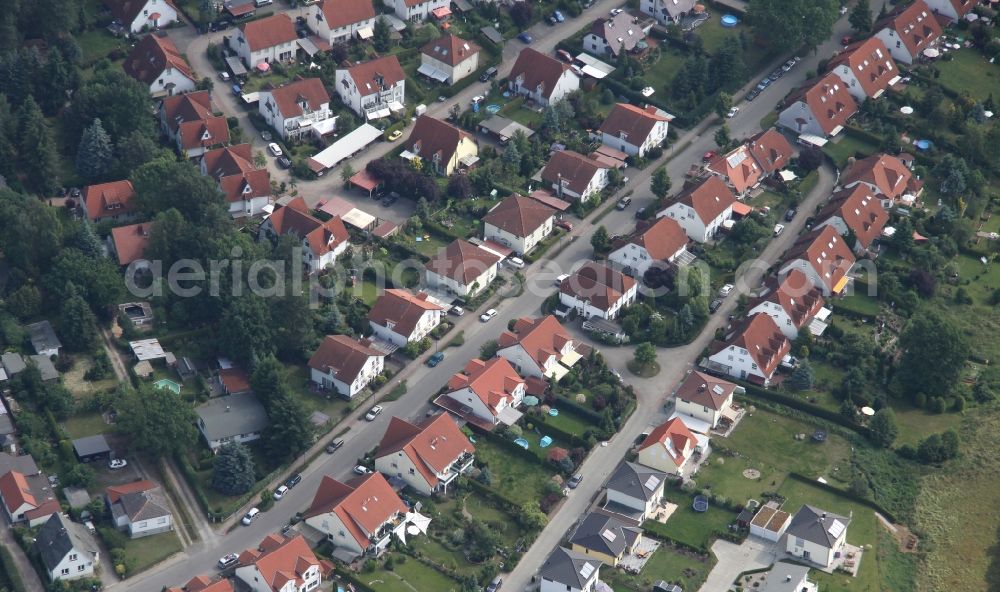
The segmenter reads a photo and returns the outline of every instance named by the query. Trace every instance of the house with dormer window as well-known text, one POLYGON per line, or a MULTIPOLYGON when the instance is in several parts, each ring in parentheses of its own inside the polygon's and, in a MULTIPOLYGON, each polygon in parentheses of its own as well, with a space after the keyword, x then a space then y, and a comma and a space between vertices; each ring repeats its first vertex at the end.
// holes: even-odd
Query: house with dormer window
POLYGON ((666 207, 656 214, 658 218, 668 217, 677 221, 691 240, 701 243, 707 242, 719 232, 724 222, 732 217, 733 207, 736 202, 734 193, 720 177, 712 175, 695 185, 686 189, 668 201, 666 207))
POLYGON ((807 327, 822 309, 825 301, 821 293, 801 270, 793 269, 781 279, 771 278, 764 283, 766 292, 749 302, 747 315, 762 313, 770 315, 786 337, 790 340, 797 339, 800 330, 807 327))
POLYGON ((467 413, 490 425, 512 425, 523 415, 516 409, 521 405, 525 392, 525 382, 509 362, 503 356, 485 361, 478 359, 470 360, 463 371, 455 374, 448 381, 445 394, 440 396, 448 398, 467 409, 467 413))
POLYGON ((407 507, 379 471, 343 482, 328 476, 324 476, 309 507, 304 514, 305 523, 320 532, 334 548, 334 556, 344 559, 351 559, 366 555, 376 556, 386 549, 394 536, 405 540, 407 507))
POLYGON ((308 134, 314 135, 318 138, 334 132, 336 117, 330 108, 330 97, 319 77, 296 80, 275 88, 267 88, 259 92, 258 110, 267 123, 286 140, 294 140, 301 139, 308 134))
POLYGON ((402 289, 386 289, 375 303, 368 315, 369 323, 374 333, 378 338, 404 348, 408 343, 420 341, 429 335, 440 323, 444 309, 432 301, 425 292, 414 294, 402 289))
POLYGON ((305 539, 300 535, 289 537, 279 534, 273 533, 265 537, 258 547, 247 549, 240 554, 234 574, 235 578, 250 592, 307 592, 318 589, 322 581, 321 564, 305 539))
POLYGON ((942 34, 941 27, 932 10, 924 0, 917 0, 911 4, 898 7, 874 25, 875 37, 881 40, 896 61, 909 65, 918 61, 923 51, 933 46, 942 34))
POLYGON ((805 83, 784 101, 785 108, 780 112, 778 120, 779 125, 798 135, 807 134, 822 137, 836 136, 843 130, 849 119, 857 113, 858 106, 848 87, 837 74, 830 72, 818 80, 814 79, 805 83))
POLYGON ((666 26, 672 24, 679 24, 682 18, 688 15, 693 11, 696 4, 696 0, 641 0, 640 5, 640 9, 642 13, 652 16, 660 25, 666 26))
POLYGON ((446 492, 449 484, 473 466, 475 447, 461 431, 450 414, 442 413, 414 424, 398 417, 393 417, 377 449, 379 454, 375 459, 375 469, 390 478, 394 477, 403 481, 416 491, 424 495, 430 495, 435 492, 446 492))
POLYGON ((134 216, 134 201, 136 193, 130 180, 122 180, 88 186, 84 188, 80 206, 86 219, 95 223, 107 221, 119 222, 131 220, 134 216))
POLYGON ((105 0, 105 4, 110 10, 112 14, 122 25, 128 31, 132 33, 140 33, 146 30, 157 29, 178 21, 178 10, 173 0, 105 0))
POLYGON ((383 371, 385 353, 372 348, 369 339, 356 340, 345 335, 327 335, 308 362, 312 382, 322 389, 335 391, 343 397, 349 399, 353 398, 372 382, 383 371))
POLYGON ((559 102, 569 93, 579 89, 580 79, 572 70, 569 64, 530 48, 524 48, 520 53, 508 77, 508 86, 512 92, 524 96, 542 106, 548 106, 559 102))
POLYGON ((248 143, 206 151, 200 160, 199 167, 202 174, 210 176, 216 180, 225 200, 228 204, 230 215, 234 217, 253 216, 259 215, 270 202, 271 196, 270 176, 266 169, 258 169, 253 164, 252 148, 248 143))
POLYGON ((124 69, 127 74, 145 85, 153 98, 182 94, 194 90, 196 86, 195 75, 183 55, 165 33, 155 33, 143 37, 134 47, 123 64, 124 69))
POLYGON ((623 152, 629 155, 643 157, 648 150, 661 145, 667 138, 669 123, 674 117, 652 105, 642 108, 625 103, 617 103, 598 129, 602 144, 623 152))
POLYGON ((158 107, 158 112, 161 128, 164 134, 175 143, 178 151, 190 158, 200 157, 206 150, 222 145, 228 144, 230 138, 228 125, 224 115, 213 114, 210 91, 197 91, 165 98, 158 107))
POLYGON ((334 216, 324 222, 314 217, 302 197, 298 196, 287 203, 278 205, 260 227, 260 237, 274 240, 281 236, 293 235, 299 240, 301 245, 303 266, 311 273, 316 273, 333 266, 337 259, 349 246, 349 234, 340 216, 334 216))
POLYGON ((345 104, 360 116, 370 120, 386 117, 393 113, 397 113, 405 110, 405 74, 396 56, 390 55, 354 65, 346 69, 337 69, 335 76, 337 93, 345 104))
POLYGON ((499 334, 497 355, 507 359, 521 375, 528 377, 561 379, 582 356, 577 350, 578 343, 553 315, 539 318, 522 317, 516 320, 512 328, 499 334))
POLYGON ((256 69, 260 63, 268 64, 274 62, 289 62, 293 60, 298 49, 298 36, 291 18, 287 14, 279 13, 261 19, 247 22, 240 26, 231 38, 230 45, 247 68, 256 69))
POLYGON ((451 34, 447 34, 442 37, 427 43, 421 50, 421 65, 418 72, 432 79, 450 85, 474 73, 479 66, 480 47, 474 43, 451 34))
POLYGON ((439 175, 449 176, 457 170, 464 162, 468 163, 478 155, 478 146, 472 135, 448 123, 426 115, 421 115, 417 119, 412 132, 404 144, 405 151, 402 156, 409 159, 420 158, 423 163, 439 175))
POLYGON ((779 270, 779 276, 783 277, 796 268, 807 276, 810 282, 826 296, 833 294, 841 294, 851 279, 848 273, 856 261, 854 254, 843 238, 831 224, 815 229, 801 236, 787 252, 779 270))
POLYGON ((765 313, 758 313, 740 321, 726 336, 724 341, 718 342, 711 347, 707 366, 714 371, 724 373, 741 380, 746 380, 765 386, 769 385, 783 357, 789 353, 792 346, 772 317, 765 313))
POLYGON ((332 45, 346 42, 355 37, 362 39, 370 38, 373 34, 376 16, 375 10, 371 0, 353 0, 349 2, 340 2, 333 0, 322 0, 308 8, 310 15, 307 19, 307 26, 321 39, 332 45))

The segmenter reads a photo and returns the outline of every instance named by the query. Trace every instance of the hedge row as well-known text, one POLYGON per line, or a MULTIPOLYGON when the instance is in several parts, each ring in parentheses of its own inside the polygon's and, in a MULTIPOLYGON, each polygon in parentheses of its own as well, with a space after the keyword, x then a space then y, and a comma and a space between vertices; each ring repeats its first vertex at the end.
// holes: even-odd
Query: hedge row
MULTIPOLYGON (((533 421, 537 427, 548 435, 553 436, 572 445, 574 447, 579 447, 590 450, 587 441, 581 436, 577 434, 569 432, 555 425, 552 425, 547 422, 548 416, 543 416, 536 418, 530 418, 529 421, 533 421)), ((595 437, 599 436, 600 430, 595 426, 593 430, 595 437)))
MULTIPOLYGON (((703 546, 695 545, 676 539, 666 532, 666 525, 656 521, 648 520, 643 523, 641 528, 645 534, 652 535, 656 538, 670 542, 674 546, 703 555, 707 555, 709 551, 708 546, 703 546)), ((720 532, 713 532, 714 535, 721 536, 720 532)))
POLYGON ((478 493, 491 498, 507 507, 509 511, 514 511, 514 509, 519 508, 519 504, 498 491, 471 478, 466 480, 466 483, 474 490, 478 493))
POLYGON ((883 139, 878 136, 860 128, 853 126, 847 126, 844 130, 845 135, 879 147, 883 144, 883 139))
POLYGON ((364 583, 351 571, 338 565, 335 568, 335 573, 341 577, 347 580, 360 592, 376 592, 375 589, 364 583))
POLYGON ((784 405, 823 419, 852 430, 864 437, 869 438, 869 429, 838 413, 800 399, 780 393, 768 390, 744 381, 735 381, 745 388, 747 394, 759 397, 766 400, 784 405))
POLYGON ((602 419, 602 415, 595 411, 578 403, 574 400, 568 397, 559 394, 556 398, 558 402, 558 407, 561 413, 565 409, 585 420, 592 424, 599 425, 602 419))
POLYGON ((795 480, 848 499, 854 502, 865 506, 881 514, 887 519, 892 522, 899 522, 895 515, 872 500, 857 496, 849 492, 836 487, 829 484, 820 482, 795 472, 790 472, 789 477, 795 480))

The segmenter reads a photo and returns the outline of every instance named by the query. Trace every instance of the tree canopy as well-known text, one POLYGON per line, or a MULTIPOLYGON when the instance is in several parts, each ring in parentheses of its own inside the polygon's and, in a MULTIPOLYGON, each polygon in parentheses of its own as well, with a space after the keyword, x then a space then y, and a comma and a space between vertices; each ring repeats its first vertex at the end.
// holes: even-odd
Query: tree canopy
POLYGON ((793 51, 803 46, 812 51, 828 38, 839 15, 840 0, 755 0, 748 6, 747 19, 758 39, 765 40, 778 52, 793 51))
POLYGON ((923 309, 913 316, 900 337, 900 347, 903 353, 896 373, 901 384, 910 394, 923 393, 929 395, 943 395, 951 392, 963 369, 970 350, 968 339, 958 328, 933 309, 923 309))
POLYGON ((120 399, 115 405, 118 415, 117 424, 119 429, 130 437, 133 446, 156 457, 165 457, 187 450, 197 438, 195 427, 195 414, 190 405, 180 400, 177 395, 166 389, 160 389, 144 383, 135 390, 126 387, 120 394, 120 399))
POLYGON ((249 449, 241 443, 227 443, 220 448, 215 458, 211 482, 212 488, 225 495, 234 496, 242 495, 252 488, 256 480, 255 471, 255 465, 249 449))

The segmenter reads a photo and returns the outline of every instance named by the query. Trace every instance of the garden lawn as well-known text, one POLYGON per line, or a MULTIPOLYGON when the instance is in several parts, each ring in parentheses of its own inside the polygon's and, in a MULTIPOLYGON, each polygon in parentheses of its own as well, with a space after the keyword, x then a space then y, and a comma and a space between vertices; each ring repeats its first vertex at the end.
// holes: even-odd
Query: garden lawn
POLYGON ((544 425, 551 425, 568 433, 574 434, 582 437, 584 433, 589 430, 595 430, 596 426, 579 416, 564 409, 560 411, 559 415, 554 417, 546 415, 544 418, 544 423, 538 426, 544 432, 544 425))
POLYGON ((112 428, 104 420, 100 413, 96 412, 91 412, 87 413, 79 413, 72 416, 65 420, 62 424, 69 436, 74 439, 82 438, 88 436, 111 432, 112 428))
POLYGON ((435 563, 456 570, 463 576, 477 574, 482 564, 471 564, 461 550, 452 550, 431 536, 418 536, 409 541, 410 548, 414 551, 418 551, 435 563))
POLYGON ((978 258, 963 254, 959 254, 955 260, 959 272, 961 284, 972 298, 976 304, 988 304, 993 291, 1000 288, 1000 264, 994 263, 984 265, 978 258))
POLYGON ((350 402, 345 399, 334 394, 327 396, 310 390, 310 372, 308 367, 304 365, 288 366, 288 382, 291 394, 300 400, 309 411, 319 411, 331 417, 331 424, 335 424, 340 421, 350 408, 350 402))
POLYGON ((874 316, 878 315, 880 311, 878 301, 873 297, 866 294, 855 291, 854 293, 837 300, 834 305, 834 309, 840 309, 866 316, 874 316))
POLYGON ((121 38, 117 38, 110 34, 107 30, 100 28, 101 29, 91 30, 75 35, 83 54, 82 61, 83 65, 88 65, 108 56, 109 53, 116 48, 129 49, 128 45, 121 38))
POLYGON ((669 518, 665 524, 646 522, 646 526, 653 534, 660 533, 674 540, 697 547, 707 549, 716 537, 716 532, 727 532, 729 524, 735 522, 736 514, 711 503, 707 512, 697 512, 693 510, 692 505, 693 498, 684 493, 675 493, 666 497, 671 501, 680 505, 669 518))
POLYGON ((823 147, 823 151, 837 164, 838 168, 843 168, 851 157, 856 157, 859 153, 865 156, 871 155, 877 151, 878 147, 862 140, 851 136, 845 132, 840 137, 830 141, 823 147))
POLYGON ((456 581, 412 558, 407 558, 403 563, 399 563, 397 554, 397 560, 392 571, 382 569, 369 573, 358 574, 358 579, 375 592, 421 592, 425 591, 444 592, 460 592, 462 586, 456 581))
MULTIPOLYGON (((542 499, 545 483, 550 480, 552 474, 542 466, 503 448, 485 438, 476 438, 476 457, 483 463, 487 464, 492 477, 491 487, 506 497, 521 504, 542 499)), ((537 449, 537 436, 530 435, 526 437, 537 449)))
POLYGON ((494 506, 490 499, 478 494, 472 493, 465 498, 465 509, 472 515, 488 524, 501 535, 505 545, 512 548, 525 536, 512 515, 494 506))
POLYGON ((175 531, 129 540, 124 549, 125 555, 133 564, 133 573, 142 572, 177 552, 181 551, 181 542, 175 531))
POLYGON ((684 590, 698 590, 716 561, 712 555, 702 557, 692 552, 675 548, 668 543, 662 543, 650 558, 639 574, 630 574, 620 570, 604 569, 601 574, 601 579, 609 583, 613 589, 620 592, 624 591, 647 592, 656 581, 678 582, 684 590), (694 575, 689 577, 692 571, 694 575))
POLYGON ((973 49, 963 49, 949 52, 951 60, 938 62, 940 76, 937 81, 954 92, 959 94, 967 92, 975 99, 979 101, 985 100, 991 95, 1000 96, 1000 69, 997 65, 988 63, 979 52, 973 49))

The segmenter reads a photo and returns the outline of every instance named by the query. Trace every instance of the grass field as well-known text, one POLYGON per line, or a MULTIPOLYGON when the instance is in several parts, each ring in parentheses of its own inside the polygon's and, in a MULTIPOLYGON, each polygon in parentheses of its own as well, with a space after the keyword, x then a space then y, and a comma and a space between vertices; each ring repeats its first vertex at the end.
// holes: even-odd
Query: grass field
POLYGON ((843 168, 850 157, 855 157, 860 154, 866 156, 872 154, 878 150, 878 146, 869 143, 857 138, 850 136, 845 133, 827 143, 822 150, 837 164, 838 168, 843 168))
POLYGON ((879 312, 879 303, 875 298, 863 293, 856 292, 837 300, 836 306, 845 310, 858 313, 865 315, 877 315, 879 312))
POLYGON ((717 531, 725 532, 730 524, 736 520, 736 514, 711 504, 707 512, 695 512, 692 507, 692 498, 684 494, 667 495, 670 501, 680 505, 662 526, 658 524, 653 529, 675 540, 699 547, 708 548, 717 531))
POLYGON ((101 29, 91 30, 78 34, 76 38, 80 45, 83 55, 82 61, 86 65, 91 64, 105 57, 114 49, 119 48, 128 49, 127 43, 120 38, 113 37, 108 31, 101 29))
POLYGON ((105 422, 100 413, 95 412, 75 414, 61 423, 70 437, 75 439, 98 434, 111 432, 113 428, 105 422))
POLYGON ((181 550, 181 543, 176 532, 173 531, 136 539, 130 539, 125 548, 125 556, 134 563, 133 573, 141 572, 181 550))
POLYGON ((977 258, 960 253, 955 260, 963 286, 976 304, 987 304, 994 290, 1000 289, 1000 265, 993 263, 985 265, 977 258))
POLYGON ((436 592, 460 592, 461 586, 458 582, 425 565, 409 557, 401 564, 398 560, 401 556, 397 554, 397 562, 392 571, 382 569, 369 573, 362 573, 358 577, 362 582, 376 592, 420 592, 432 590, 436 592))
POLYGON ((604 569, 601 573, 601 580, 610 584, 613 589, 619 592, 628 591, 645 592, 651 589, 653 584, 660 580, 679 583, 684 590, 697 590, 715 563, 714 556, 702 557, 691 552, 676 549, 668 544, 661 544, 648 561, 639 574, 630 574, 620 570, 604 569), (689 575, 692 571, 695 575, 689 575))
POLYGON ((582 436, 587 430, 595 429, 594 425, 580 417, 570 412, 563 411, 557 416, 553 417, 548 415, 544 416, 544 423, 539 425, 539 429, 544 430, 544 425, 550 425, 563 430, 569 433, 582 436))
MULTIPOLYGON (((484 438, 477 438, 476 447, 476 456, 482 462, 487 464, 492 475, 492 487, 504 495, 520 503, 539 500, 542 496, 545 483, 551 478, 551 474, 539 465, 502 448, 496 444, 484 438)), ((528 436, 529 442, 533 439, 528 436)))
POLYGON ((1000 96, 1000 66, 988 63, 979 52, 973 49, 963 49, 949 53, 951 60, 939 63, 940 76, 938 82, 959 94, 967 92, 976 100, 983 101, 991 95, 1000 96))

